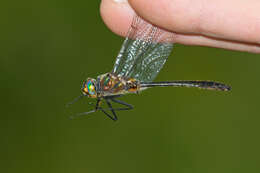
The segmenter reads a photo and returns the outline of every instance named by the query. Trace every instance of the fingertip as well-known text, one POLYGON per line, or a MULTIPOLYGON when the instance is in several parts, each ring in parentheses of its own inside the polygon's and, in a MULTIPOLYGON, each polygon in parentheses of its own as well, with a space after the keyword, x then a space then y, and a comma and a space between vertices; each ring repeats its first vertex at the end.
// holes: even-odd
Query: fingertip
POLYGON ((146 20, 169 31, 184 33, 189 33, 191 29, 192 30, 194 23, 194 18, 198 15, 193 12, 197 9, 194 4, 195 3, 192 3, 188 0, 155 0, 147 2, 147 0, 128 0, 130 5, 131 5, 138 15, 139 15, 146 20))
POLYGON ((102 0, 100 7, 100 13, 102 18, 104 22, 111 31, 121 36, 126 36, 128 30, 131 24, 132 18, 134 14, 135 14, 133 10, 130 6, 127 1, 123 0, 102 0))
POLYGON ((255 44, 259 44, 259 33, 260 23, 257 17, 259 15, 260 1, 254 1, 254 3, 249 3, 246 1, 236 1, 235 5, 233 1, 219 0, 213 0, 208 3, 208 1, 202 0, 191 1, 189 0, 154 0, 150 1, 144 0, 128 0, 129 3, 138 15, 153 24, 172 32, 186 34, 194 34, 212 37, 219 39, 230 40, 238 42, 242 42, 255 44))

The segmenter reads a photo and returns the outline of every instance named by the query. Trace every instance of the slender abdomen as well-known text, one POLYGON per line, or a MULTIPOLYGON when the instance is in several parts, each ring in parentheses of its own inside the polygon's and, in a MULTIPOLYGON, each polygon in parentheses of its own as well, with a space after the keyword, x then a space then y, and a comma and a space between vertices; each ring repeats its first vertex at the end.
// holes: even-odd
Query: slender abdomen
POLYGON ((140 85, 141 89, 144 88, 142 89, 153 87, 165 87, 169 86, 178 87, 194 87, 203 89, 212 90, 228 91, 232 88, 231 87, 222 83, 211 81, 167 81, 163 82, 141 82, 140 85))

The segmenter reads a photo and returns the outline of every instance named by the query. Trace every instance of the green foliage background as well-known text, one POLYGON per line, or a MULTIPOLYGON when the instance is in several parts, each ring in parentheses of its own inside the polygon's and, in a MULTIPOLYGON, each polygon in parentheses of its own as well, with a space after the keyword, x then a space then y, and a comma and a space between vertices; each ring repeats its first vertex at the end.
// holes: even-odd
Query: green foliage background
POLYGON ((139 95, 129 95, 121 99, 136 106, 134 110, 119 113, 119 121, 113 122, 100 112, 73 120, 68 118, 71 113, 83 112, 91 109, 88 102, 93 100, 85 98, 68 109, 64 105, 80 94, 80 89, 82 81, 89 76, 93 77, 111 70, 116 56, 122 43, 123 39, 109 31, 102 22, 99 13, 99 1, 86 1, 78 0, 74 1, 60 0, 32 1, 28 0, 20 1, 16 0, 2 2, 0 8, 0 58, 1 82, 0 151, 0 172, 11 173, 21 172, 32 173, 55 173, 59 172, 68 173, 108 173, 112 172, 137 173, 142 172, 156 173, 161 172, 192 173, 229 173, 260 172, 259 160, 259 141, 260 85, 260 55, 241 52, 237 52, 211 48, 177 45, 165 66, 158 76, 156 81, 189 79, 214 80, 224 82, 231 85, 233 90, 227 93, 183 88, 158 88, 145 91, 139 95))

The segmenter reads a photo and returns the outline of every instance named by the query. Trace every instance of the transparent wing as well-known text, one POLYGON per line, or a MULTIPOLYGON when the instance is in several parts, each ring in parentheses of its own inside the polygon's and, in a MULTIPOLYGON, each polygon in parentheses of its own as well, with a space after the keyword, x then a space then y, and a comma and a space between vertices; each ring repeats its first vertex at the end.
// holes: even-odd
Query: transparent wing
POLYGON ((112 73, 114 73, 120 76, 132 77, 140 81, 146 82, 153 81, 159 72, 162 68, 172 50, 173 46, 173 33, 168 32, 153 25, 145 21, 138 16, 135 16, 133 19, 132 24, 128 32, 127 38, 126 38, 116 59, 112 73))

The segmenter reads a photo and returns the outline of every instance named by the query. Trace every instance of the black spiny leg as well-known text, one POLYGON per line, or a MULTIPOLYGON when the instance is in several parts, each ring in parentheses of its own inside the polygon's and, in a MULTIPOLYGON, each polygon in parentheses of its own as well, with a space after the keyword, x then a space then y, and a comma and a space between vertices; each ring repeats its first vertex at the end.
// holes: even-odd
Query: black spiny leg
POLYGON ((102 99, 98 98, 96 103, 95 110, 98 110, 99 109, 99 105, 101 100, 102 99))
POLYGON ((106 112, 103 108, 99 107, 98 109, 99 109, 104 113, 111 119, 115 121, 118 119, 114 110, 109 100, 107 99, 105 99, 106 102, 108 106, 110 111, 112 112, 113 116, 112 116, 106 112))
POLYGON ((128 110, 133 109, 133 106, 120 100, 114 99, 116 98, 121 96, 122 95, 117 95, 119 96, 105 97, 104 99, 106 102, 108 106, 108 108, 103 108, 99 106, 101 101, 101 100, 99 97, 96 104, 95 111, 98 110, 100 110, 105 114, 111 119, 115 121, 118 120, 117 116, 115 111, 128 110), (113 101, 114 102, 122 105, 126 107, 117 108, 113 108, 111 102, 109 101, 113 101), (111 115, 106 111, 109 110, 111 111, 113 115, 111 115))
POLYGON ((91 113, 95 112, 100 109, 103 109, 99 107, 100 102, 101 104, 101 100, 102 99, 98 98, 96 104, 95 109, 91 110, 91 111, 79 113, 75 115, 69 117, 72 119, 76 118, 74 117, 79 117, 85 115, 87 115, 91 113))
POLYGON ((132 105, 127 103, 120 100, 115 99, 113 98, 109 98, 114 102, 125 106, 127 107, 121 108, 116 108, 113 110, 119 110, 117 111, 122 110, 129 110, 133 109, 133 106, 132 105))
POLYGON ((110 102, 106 99, 105 99, 109 107, 109 111, 110 109, 112 113, 113 113, 114 117, 109 114, 104 110, 106 109, 103 109, 103 108, 99 106, 101 102, 101 99, 99 98, 98 97, 97 102, 95 107, 95 111, 100 110, 105 114, 111 119, 115 121, 117 120, 117 117, 114 111, 110 102))

